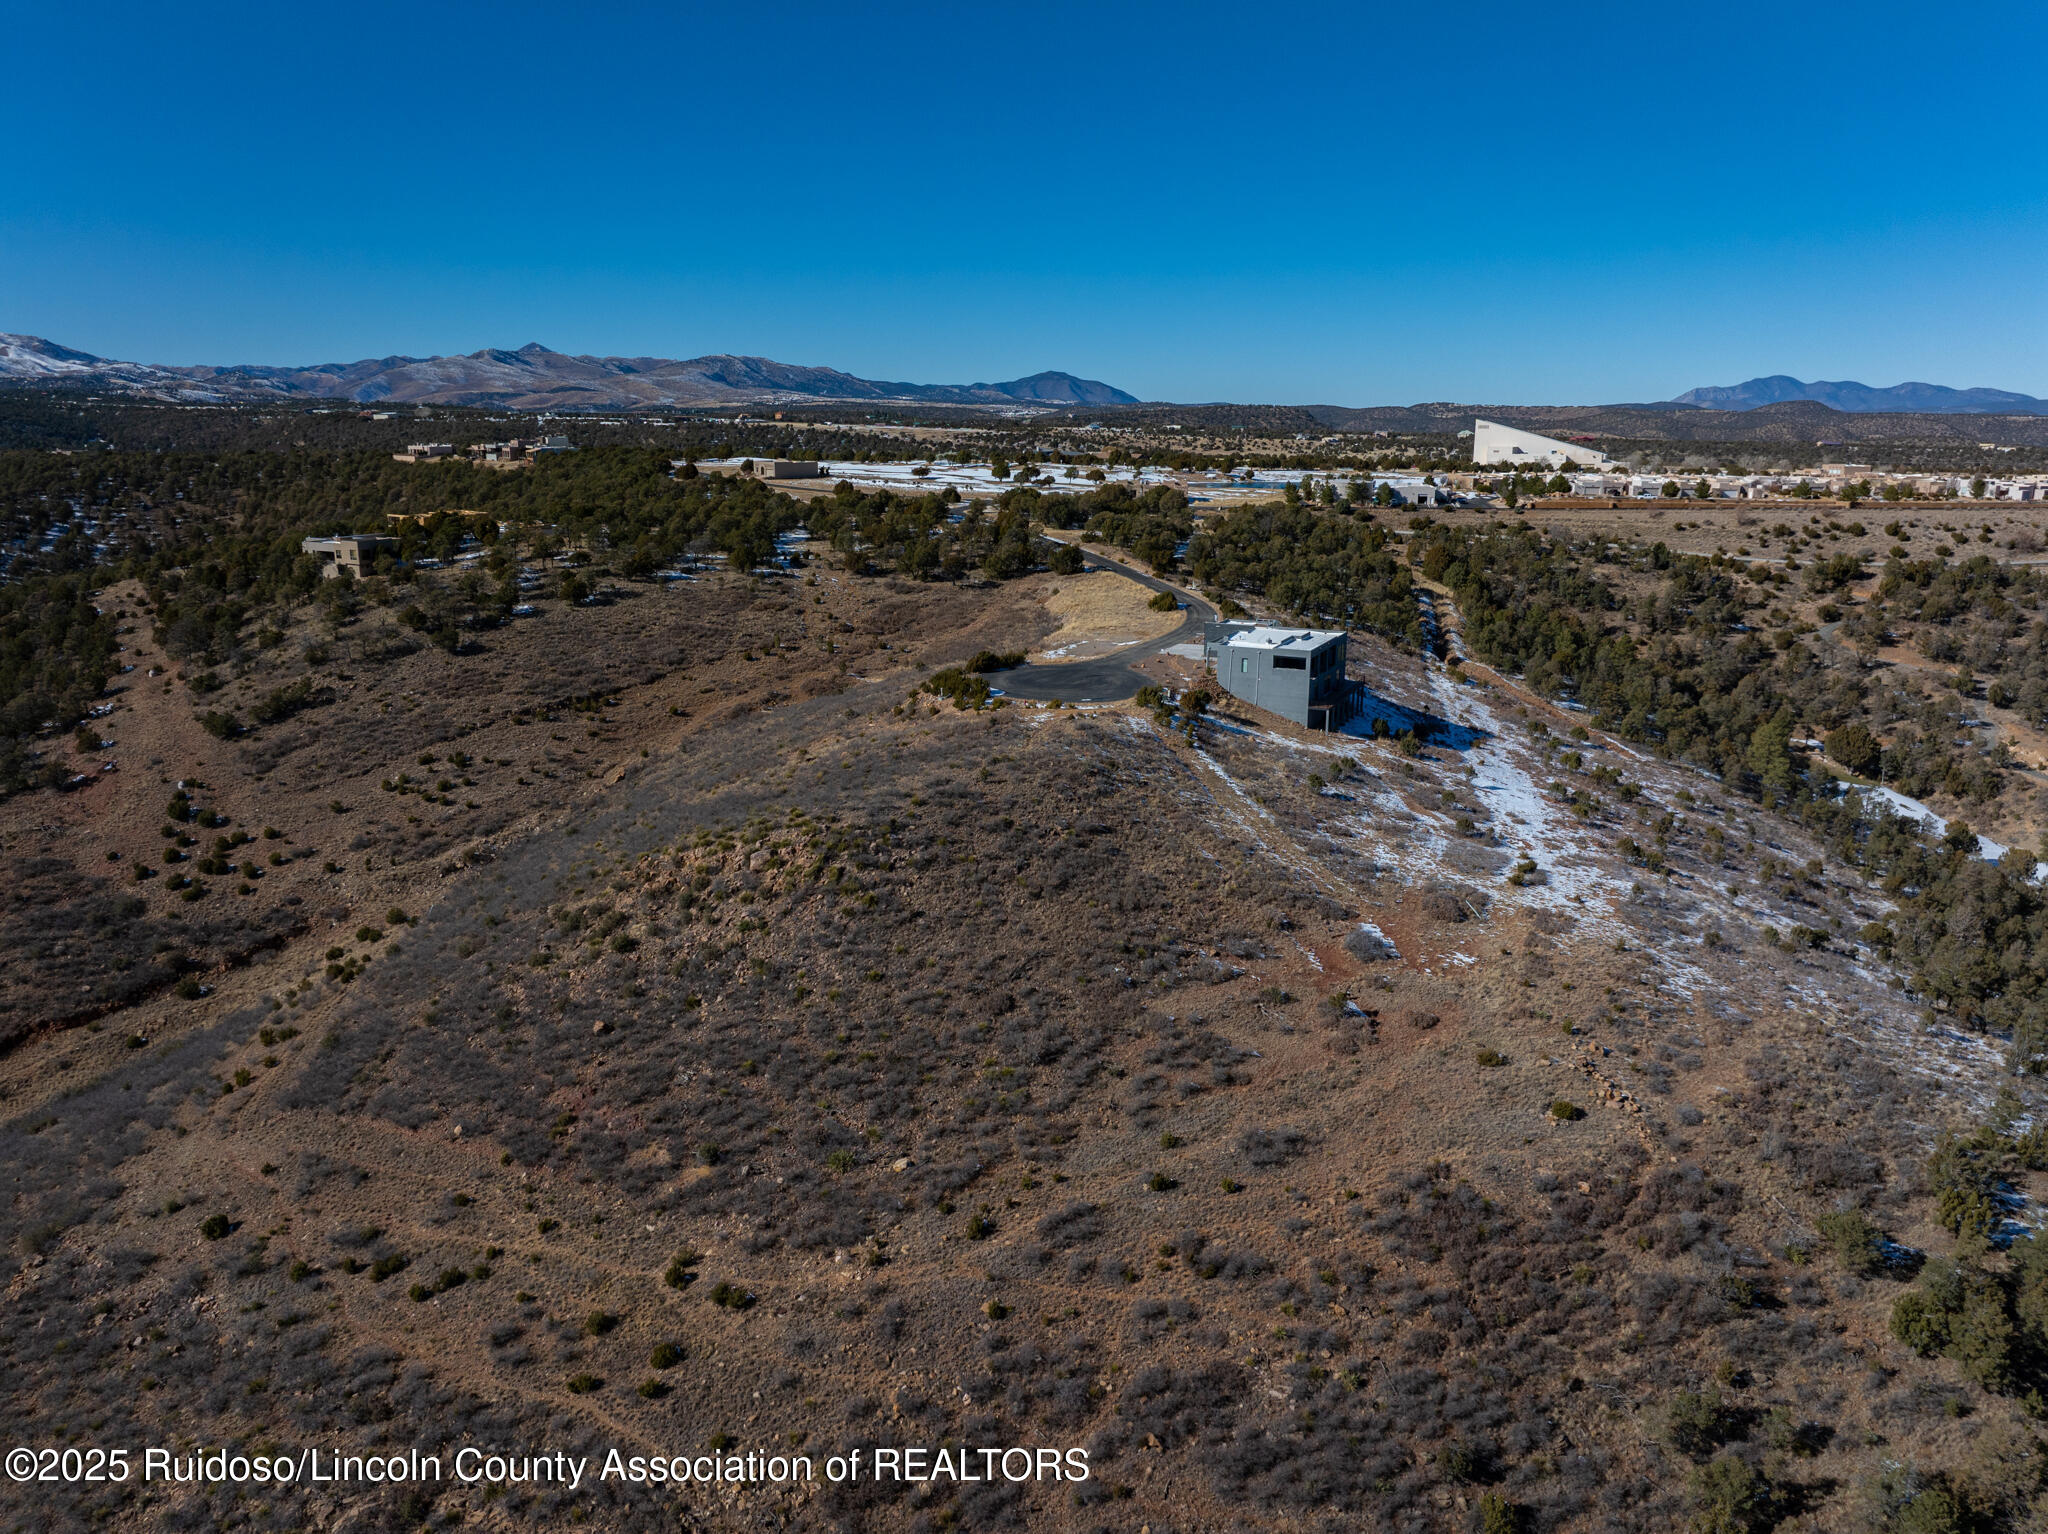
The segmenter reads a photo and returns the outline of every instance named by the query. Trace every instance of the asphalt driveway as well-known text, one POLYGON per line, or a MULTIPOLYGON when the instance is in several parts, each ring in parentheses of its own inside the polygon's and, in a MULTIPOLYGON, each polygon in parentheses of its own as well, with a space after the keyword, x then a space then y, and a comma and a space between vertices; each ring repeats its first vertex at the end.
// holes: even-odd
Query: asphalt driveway
POLYGON ((1204 625, 1217 620, 1210 605, 1163 581, 1083 552, 1087 567, 1108 571, 1159 592, 1166 592, 1185 604, 1183 623, 1163 637, 1138 643, 1105 657, 1068 663, 1027 665, 988 675, 991 686, 1006 696, 1033 701, 1059 700, 1068 703, 1121 701, 1132 696, 1148 680, 1132 668, 1134 663, 1175 645, 1201 642, 1204 625))

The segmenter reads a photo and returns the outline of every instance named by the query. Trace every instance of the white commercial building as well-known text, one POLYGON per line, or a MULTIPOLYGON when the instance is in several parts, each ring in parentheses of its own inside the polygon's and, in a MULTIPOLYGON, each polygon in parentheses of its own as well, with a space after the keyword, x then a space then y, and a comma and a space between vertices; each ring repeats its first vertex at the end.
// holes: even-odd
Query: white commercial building
POLYGON ((1477 418, 1474 423, 1473 462, 1482 466, 1508 466, 1533 469, 1539 467, 1557 470, 1568 460, 1582 468, 1603 469, 1613 468, 1612 461, 1591 446, 1567 442, 1477 418))

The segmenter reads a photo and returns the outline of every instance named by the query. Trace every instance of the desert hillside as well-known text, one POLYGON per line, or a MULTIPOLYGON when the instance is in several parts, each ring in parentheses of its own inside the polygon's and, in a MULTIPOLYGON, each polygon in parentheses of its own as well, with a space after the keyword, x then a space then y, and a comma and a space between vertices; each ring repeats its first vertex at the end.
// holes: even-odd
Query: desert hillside
MULTIPOLYGON (((1820 588, 1661 543, 1465 517, 1394 528, 1357 508, 1255 508, 1204 522, 1178 558, 1173 504, 1117 491, 1032 516, 838 491, 800 506, 750 484, 657 479, 643 535, 559 520, 486 539, 430 516, 412 569, 292 589, 254 553, 113 570, 68 621, 112 646, 75 731, 23 733, 0 823, 5 909, 6 1389, 13 1417, 56 1444, 444 1459, 465 1447, 588 1460, 587 1480, 37 1484, 16 1497, 50 1527, 647 1527, 1193 1529, 2024 1528, 2039 1496, 2043 1266, 2029 1237, 2043 1152, 2031 1118, 2030 853, 1990 862, 1972 832, 1933 836, 1833 787, 1863 719, 1874 769, 2019 841, 2030 810, 2025 763, 1945 745, 1927 650, 2018 618, 1980 605, 1966 564, 1920 579, 1903 558, 1820 588), (1153 691, 1081 708, 1004 697, 1005 665, 1116 652, 1177 623, 1113 571, 1051 571, 1047 522, 1260 617, 1348 602, 1361 711, 1341 735, 1306 733, 1215 692, 1195 655, 1134 650, 1153 691), (973 1450, 924 1475, 656 1484, 595 1474, 609 1455, 759 1462, 973 1450), (1030 1449, 1033 1475, 972 1474, 981 1449, 1030 1449), (1917 734, 1877 712, 1920 688, 1917 734), (1780 601, 1782 645, 1740 621, 1780 601)), ((2016 673, 1999 740, 2031 717, 2016 673)))

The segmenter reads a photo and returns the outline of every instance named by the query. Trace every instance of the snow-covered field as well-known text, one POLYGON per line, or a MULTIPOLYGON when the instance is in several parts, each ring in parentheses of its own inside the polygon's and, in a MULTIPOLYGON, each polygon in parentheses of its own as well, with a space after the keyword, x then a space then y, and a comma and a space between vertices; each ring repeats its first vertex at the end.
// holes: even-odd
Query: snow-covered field
MULTIPOLYGON (((1020 486, 1014 479, 997 480, 988 464, 961 465, 943 461, 911 461, 888 463, 825 461, 820 464, 824 484, 835 484, 843 479, 865 490, 886 489, 918 495, 951 487, 963 495, 991 497, 1020 486)), ((1074 477, 1068 478, 1068 466, 1038 465, 1038 477, 1028 483, 1041 491, 1078 494, 1097 488, 1097 482, 1085 477, 1089 470, 1076 467, 1074 477)), ((1147 486, 1175 482, 1175 475, 1160 469, 1136 470, 1124 466, 1102 469, 1106 483, 1122 482, 1147 486)), ((700 468, 736 468, 744 459, 702 460, 700 468)), ((799 485, 820 483, 814 480, 789 482, 799 485)))
MULTIPOLYGON (((1126 483, 1143 487, 1178 483, 1196 503, 1219 496, 1243 499, 1277 497, 1287 486, 1312 477, 1318 485, 1333 479, 1344 494, 1357 479, 1373 486, 1389 485, 1407 501, 1417 500, 1432 488, 1418 475, 1320 474, 1297 470, 1242 470, 1234 474, 1179 474, 1164 468, 1037 464, 1037 477, 1026 482, 1043 492, 1080 494, 1098 487, 1090 472, 1104 473, 1104 483, 1126 483)), ((888 463, 820 462, 823 479, 828 485, 844 479, 864 489, 888 489, 917 495, 951 486, 964 496, 994 496, 1019 485, 1014 478, 997 481, 988 463, 958 464, 942 460, 908 460, 888 463)), ((701 460, 701 468, 736 469, 745 458, 701 460)), ((819 481, 794 481, 798 486, 819 481)))
POLYGON ((1191 494, 1205 489, 1255 491, 1278 496, 1288 484, 1298 485, 1305 479, 1313 479, 1316 485, 1334 481, 1342 493, 1347 493, 1352 484, 1362 482, 1374 487, 1386 484, 1410 500, 1434 488, 1422 475, 1357 472, 1348 470, 1320 472, 1305 470, 1263 469, 1239 470, 1232 474, 1189 474, 1181 476, 1191 494))

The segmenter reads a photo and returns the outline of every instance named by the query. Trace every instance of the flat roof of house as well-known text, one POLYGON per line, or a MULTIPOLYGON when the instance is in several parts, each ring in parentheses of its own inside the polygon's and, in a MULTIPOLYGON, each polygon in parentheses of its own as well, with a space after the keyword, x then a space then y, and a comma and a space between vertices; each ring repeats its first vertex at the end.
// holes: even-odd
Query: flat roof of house
POLYGON ((1230 634, 1224 642, 1229 646, 1275 650, 1314 650, 1331 641, 1345 637, 1341 632, 1281 629, 1267 626, 1259 626, 1230 634))

